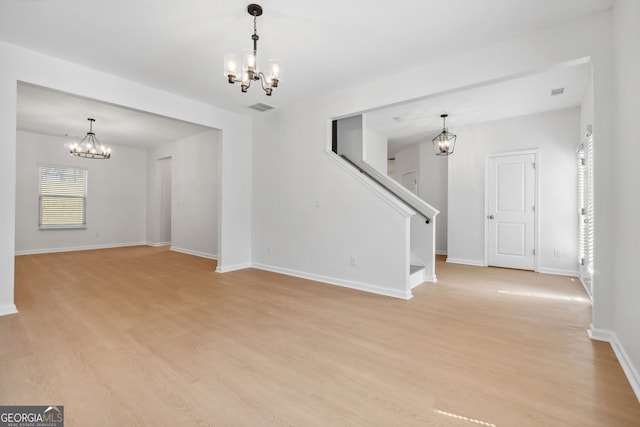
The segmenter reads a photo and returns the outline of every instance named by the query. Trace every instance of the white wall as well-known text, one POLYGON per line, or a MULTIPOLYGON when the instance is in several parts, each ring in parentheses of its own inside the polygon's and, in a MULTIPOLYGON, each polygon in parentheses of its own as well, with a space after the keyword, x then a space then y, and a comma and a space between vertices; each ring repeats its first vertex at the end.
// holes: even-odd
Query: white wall
MULTIPOLYGON (((261 268, 404 298, 409 297, 407 282, 409 262, 409 215, 398 211, 363 182, 360 173, 349 165, 343 166, 327 152, 331 136, 331 102, 311 102, 303 109, 295 107, 270 111, 257 117, 254 129, 254 145, 253 220, 253 255, 254 265, 261 268)), ((362 127, 357 123, 351 129, 361 137, 362 127)))
POLYGON ((163 177, 162 172, 164 159, 171 158, 171 248, 175 250, 214 259, 218 258, 218 227, 220 132, 215 130, 187 138, 149 150, 148 160, 149 178, 148 229, 149 241, 153 244, 163 243, 162 238, 161 207, 162 195, 161 190, 163 177))
POLYGON ((353 162, 357 164, 363 161, 364 152, 363 147, 363 119, 362 115, 356 115, 352 117, 346 117, 338 120, 337 125, 337 154, 346 157, 353 162))
POLYGON ((388 151, 388 139, 384 136, 374 131, 367 124, 367 116, 366 113, 363 117, 363 160, 383 175, 387 175, 388 151))
POLYGON ((69 141, 64 138, 21 131, 17 131, 16 215, 15 248, 17 254, 40 253, 64 250, 76 250, 94 248, 145 244, 146 214, 146 151, 127 147, 112 146, 112 157, 108 160, 95 160, 79 158, 69 155, 65 144, 69 141), (87 225, 86 229, 58 229, 40 230, 38 226, 39 196, 38 166, 43 163, 88 169, 88 182, 86 212, 87 225))
POLYGON ((404 174, 416 171, 418 182, 418 196, 432 206, 440 211, 437 218, 436 231, 436 253, 447 254, 447 228, 448 224, 447 215, 448 205, 447 201, 448 187, 447 162, 448 157, 439 156, 435 155, 431 141, 427 141, 408 146, 396 154, 396 160, 394 164, 394 179, 401 183, 404 174))
POLYGON ((448 237, 448 157, 436 156, 431 141, 427 141, 420 144, 418 179, 418 193, 419 197, 426 201, 440 211, 437 218, 436 231, 436 253, 443 254, 448 254, 448 249, 447 245, 448 237))
MULTIPOLYGON (((640 323, 640 312, 638 305, 640 298, 640 282, 638 278, 638 261, 640 257, 640 224, 638 217, 640 202, 638 187, 640 180, 640 168, 637 163, 640 158, 640 122, 637 117, 640 110, 640 50, 638 44, 640 37, 640 2, 629 0, 617 0, 615 4, 613 25, 615 85, 616 100, 615 109, 615 138, 614 142, 615 150, 614 186, 612 190, 615 194, 614 259, 614 280, 610 285, 613 291, 613 318, 612 331, 619 350, 618 357, 627 369, 627 375, 635 375, 634 389, 640 400, 640 341, 639 337, 640 323)), ((594 144, 603 143, 604 135, 594 133, 594 144)))
POLYGON ((251 266, 251 148, 252 140, 250 119, 221 109, 72 63, 0 41, 0 168, 0 178, 4 184, 0 197, 0 315, 15 312, 14 297, 14 276, 16 193, 16 101, 18 80, 82 96, 182 120, 222 130, 221 165, 220 179, 221 189, 219 211, 219 255, 217 271, 223 272, 251 266))
MULTIPOLYGON (((404 174, 414 172, 419 172, 420 166, 420 149, 419 144, 414 144, 396 153, 395 157, 394 172, 395 178, 401 185, 404 174)), ((418 192, 420 192, 420 181, 418 178, 418 192)), ((429 202, 431 201, 427 200, 425 201, 429 202)))
MULTIPOLYGON (((384 217, 389 215, 379 200, 365 195, 359 182, 350 178, 325 153, 331 133, 330 119, 338 117, 346 117, 386 105, 528 73, 590 57, 594 68, 594 97, 598 103, 594 113, 596 126, 603 131, 611 130, 612 95, 610 89, 611 60, 610 55, 610 13, 604 13, 562 26, 464 54, 427 63, 425 58, 425 65, 339 92, 304 101, 304 107, 295 105, 258 116, 254 129, 253 228, 254 261, 294 271, 345 278, 353 278, 378 284, 400 260, 393 251, 400 248, 404 228, 390 219, 385 223, 384 217), (371 261, 354 269, 347 268, 350 253, 371 261), (407 75, 429 75, 429 79, 420 79, 409 85, 398 85, 407 75), (339 217, 348 225, 336 226, 339 217), (316 207, 316 200, 324 200, 320 207, 316 207)), ((611 274, 611 255, 596 259, 605 278, 611 274)), ((612 220, 606 194, 601 201, 597 201, 603 220, 612 220)), ((545 254, 545 265, 559 270, 573 268, 564 264, 564 259, 548 261, 545 254)), ((605 248, 610 242, 606 229, 595 238, 605 248)), ((610 314, 604 304, 601 317, 593 318, 597 322, 605 322, 610 314)), ((480 259, 473 247, 470 257, 480 259)), ((605 153, 602 169, 608 169, 605 153)), ((475 184, 480 194, 484 194, 484 188, 475 184)), ((471 239, 483 239, 480 233, 471 239)))
POLYGON ((467 126, 455 129, 458 136, 456 151, 449 159, 449 228, 448 257, 454 262, 483 265, 485 258, 484 244, 485 210, 485 163, 487 155, 526 150, 539 150, 537 166, 539 199, 536 207, 539 227, 536 233, 539 237, 537 257, 539 271, 562 274, 577 274, 577 170, 576 147, 580 139, 580 113, 578 108, 556 111, 467 126))

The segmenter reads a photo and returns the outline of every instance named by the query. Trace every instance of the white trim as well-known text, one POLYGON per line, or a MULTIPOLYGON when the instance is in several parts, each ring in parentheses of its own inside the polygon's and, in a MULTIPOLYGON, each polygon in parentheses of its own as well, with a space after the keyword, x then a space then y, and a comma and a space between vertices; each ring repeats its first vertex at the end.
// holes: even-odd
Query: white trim
POLYGON ((208 259, 217 260, 217 255, 207 253, 188 249, 171 246, 170 250, 173 251, 177 252, 196 256, 208 259))
POLYGON ((149 246, 156 247, 166 246, 171 244, 171 242, 169 241, 167 242, 149 242, 145 243, 149 246))
POLYGON ((366 292, 408 300, 412 298, 413 296, 410 290, 404 291, 373 285, 361 282, 352 281, 334 278, 326 276, 313 274, 284 268, 255 263, 253 267, 257 269, 273 272, 289 276, 292 276, 332 285, 339 286, 366 292))
POLYGON ((481 261, 456 258, 453 258, 449 257, 446 260, 447 263, 459 264, 475 266, 484 267, 488 266, 481 261))
POLYGON ((250 268, 253 266, 249 263, 241 263, 243 264, 238 264, 227 266, 222 266, 218 265, 216 268, 215 272, 218 273, 225 273, 250 268))
POLYGON ((446 250, 436 250, 435 253, 437 255, 446 255, 444 256, 448 255, 448 251, 446 250))
POLYGON ((14 256, 31 255, 35 254, 56 253, 63 252, 82 251, 87 250, 106 249, 123 247, 140 246, 144 246, 148 244, 145 242, 133 242, 129 243, 110 244, 100 245, 79 246, 75 247, 55 248, 49 248, 33 250, 16 251, 14 256))
POLYGON ((548 268, 540 267, 537 272, 539 273, 548 274, 567 276, 578 277, 579 273, 577 270, 570 270, 560 269, 548 268))
POLYGON ((436 275, 435 274, 433 275, 425 275, 424 280, 425 282, 436 283, 437 281, 436 275))
POLYGON ((0 306, 0 316, 2 316, 19 313, 18 312, 17 307, 16 308, 15 304, 9 304, 11 305, 0 306))
POLYGON ((616 335, 615 332, 606 330, 592 328, 586 332, 588 332, 588 336, 593 340, 608 342, 611 346, 629 382, 639 402, 640 400, 640 375, 616 335))

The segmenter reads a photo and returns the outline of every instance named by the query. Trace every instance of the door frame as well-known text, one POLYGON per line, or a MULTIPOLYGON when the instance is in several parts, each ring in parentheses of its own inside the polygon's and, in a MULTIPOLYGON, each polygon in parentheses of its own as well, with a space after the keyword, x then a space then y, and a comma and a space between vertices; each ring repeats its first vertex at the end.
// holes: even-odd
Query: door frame
POLYGON ((540 210, 539 197, 540 163, 539 149, 532 149, 530 150, 514 151, 489 154, 485 156, 484 193, 484 211, 483 222, 484 226, 483 230, 484 238, 484 266, 488 266, 488 247, 489 243, 488 222, 489 190, 488 186, 489 178, 489 161, 491 158, 533 154, 535 163, 534 176, 534 204, 535 208, 534 213, 534 271, 539 273, 539 254, 540 238, 539 215, 540 210))

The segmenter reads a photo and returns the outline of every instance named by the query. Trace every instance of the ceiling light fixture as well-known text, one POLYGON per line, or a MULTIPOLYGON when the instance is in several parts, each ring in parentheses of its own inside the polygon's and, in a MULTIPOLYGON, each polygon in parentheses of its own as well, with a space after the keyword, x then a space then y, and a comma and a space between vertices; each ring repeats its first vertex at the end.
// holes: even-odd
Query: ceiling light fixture
POLYGON ((446 117, 448 117, 448 114, 443 114, 439 117, 443 118, 443 128, 442 132, 432 139, 436 155, 441 156, 447 156, 453 153, 457 136, 447 131, 446 124, 446 117))
POLYGON ((281 60, 275 59, 269 59, 269 69, 266 75, 259 70, 257 59, 257 42, 259 38, 256 25, 257 17, 262 15, 263 11, 262 7, 257 4, 248 4, 247 10, 254 20, 254 32, 251 37, 253 41, 253 49, 244 51, 241 63, 237 54, 226 54, 224 58, 224 74, 230 84, 240 83, 242 93, 246 93, 252 82, 260 80, 263 89, 269 97, 272 95, 273 88, 276 88, 281 78, 282 68, 281 60))
POLYGON ((95 135, 92 129, 92 125, 95 119, 91 118, 86 119, 90 122, 90 130, 80 143, 75 143, 70 146, 70 154, 79 157, 95 159, 109 159, 111 155, 111 150, 100 144, 95 135))

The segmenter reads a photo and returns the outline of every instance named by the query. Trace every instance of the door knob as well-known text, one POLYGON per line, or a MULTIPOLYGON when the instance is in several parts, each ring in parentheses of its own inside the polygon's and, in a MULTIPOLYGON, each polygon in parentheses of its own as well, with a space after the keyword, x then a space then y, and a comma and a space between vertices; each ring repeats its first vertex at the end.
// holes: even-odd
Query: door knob
POLYGON ((487 218, 490 219, 494 219, 494 215, 487 215, 487 218))

